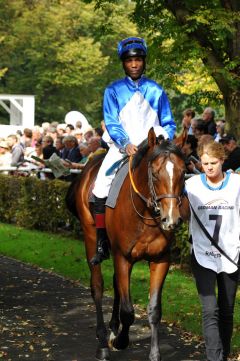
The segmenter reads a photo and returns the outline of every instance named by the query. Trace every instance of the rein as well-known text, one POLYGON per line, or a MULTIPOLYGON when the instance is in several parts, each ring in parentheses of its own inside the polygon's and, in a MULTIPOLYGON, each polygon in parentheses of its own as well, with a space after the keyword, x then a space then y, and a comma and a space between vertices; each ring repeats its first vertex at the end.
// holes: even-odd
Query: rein
POLYGON ((151 198, 147 198, 142 194, 139 192, 134 182, 132 170, 132 162, 133 156, 129 156, 129 171, 131 198, 134 209, 139 216, 144 219, 149 220, 155 220, 161 217, 160 210, 161 212, 159 205, 158 206, 158 201, 165 198, 176 198, 178 201, 178 205, 181 205, 181 196, 176 195, 167 193, 166 194, 162 194, 158 196, 156 193, 153 181, 153 176, 152 174, 150 162, 148 164, 148 182, 151 198), (152 216, 154 217, 145 217, 138 212, 136 208, 133 199, 133 197, 132 188, 136 194, 146 203, 147 208, 153 207, 152 208, 155 215, 152 216))

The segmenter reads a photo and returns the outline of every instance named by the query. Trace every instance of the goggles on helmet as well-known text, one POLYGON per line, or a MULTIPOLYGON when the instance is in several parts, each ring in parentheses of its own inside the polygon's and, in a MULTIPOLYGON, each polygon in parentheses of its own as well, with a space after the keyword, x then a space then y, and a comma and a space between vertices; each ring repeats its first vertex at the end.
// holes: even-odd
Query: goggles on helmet
POLYGON ((142 57, 146 57, 147 53, 147 46, 145 40, 141 38, 135 37, 130 37, 128 38, 123 40, 118 43, 118 55, 121 60, 123 60, 129 57, 139 56, 142 57))

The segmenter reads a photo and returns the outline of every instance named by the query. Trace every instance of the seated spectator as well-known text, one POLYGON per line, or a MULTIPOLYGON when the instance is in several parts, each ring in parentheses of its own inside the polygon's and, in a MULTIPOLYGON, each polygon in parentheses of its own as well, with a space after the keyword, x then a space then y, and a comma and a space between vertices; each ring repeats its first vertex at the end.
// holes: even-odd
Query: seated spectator
POLYGON ((87 147, 89 154, 86 159, 85 163, 78 162, 78 163, 73 162, 68 164, 67 165, 64 161, 64 165, 70 167, 68 168, 77 169, 83 169, 87 162, 92 159, 96 156, 102 154, 102 153, 106 153, 106 149, 102 148, 101 145, 101 139, 98 137, 92 137, 89 142, 87 147))
POLYGON ((222 168, 223 171, 232 170, 234 171, 240 167, 240 148, 237 144, 237 142, 235 136, 230 134, 227 134, 221 138, 219 142, 223 144, 227 157, 224 162, 222 168))
POLYGON ((62 159, 66 159, 71 162, 75 162, 77 163, 81 161, 82 157, 81 153, 80 152, 78 142, 76 138, 72 135, 69 135, 64 137, 63 142, 65 147, 62 154, 62 159))
POLYGON ((24 150, 21 144, 20 143, 19 138, 14 134, 7 136, 7 142, 11 151, 11 166, 17 166, 24 161, 24 150))

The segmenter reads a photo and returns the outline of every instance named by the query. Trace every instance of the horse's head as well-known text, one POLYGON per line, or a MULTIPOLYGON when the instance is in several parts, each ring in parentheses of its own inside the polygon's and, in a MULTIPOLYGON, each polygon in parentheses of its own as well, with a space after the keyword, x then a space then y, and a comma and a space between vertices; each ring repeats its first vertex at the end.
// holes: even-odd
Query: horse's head
POLYGON ((181 222, 181 217, 179 211, 179 206, 180 206, 183 193, 185 170, 185 166, 184 157, 179 146, 184 144, 185 135, 182 135, 171 142, 167 140, 159 140, 157 139, 153 129, 150 129, 148 136, 148 180, 151 200, 150 201, 153 211, 156 215, 156 219, 160 219, 160 225, 163 230, 170 231, 181 222))

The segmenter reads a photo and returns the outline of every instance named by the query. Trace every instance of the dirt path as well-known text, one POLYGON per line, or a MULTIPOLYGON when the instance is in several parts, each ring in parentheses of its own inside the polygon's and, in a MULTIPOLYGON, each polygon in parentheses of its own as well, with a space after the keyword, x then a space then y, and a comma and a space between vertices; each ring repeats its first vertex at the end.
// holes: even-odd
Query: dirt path
MULTIPOLYGON (((21 360, 42 361, 48 360, 55 361, 94 361, 96 344, 95 333, 95 312, 89 290, 76 283, 42 270, 5 257, 0 257, 0 329, 1 333, 0 342, 0 359, 11 361, 21 360)), ((163 361, 201 361, 205 359, 202 347, 188 339, 185 335, 180 334, 177 330, 163 323, 161 327, 161 346, 163 361)), ((141 314, 136 310, 137 317, 130 334, 130 346, 127 350, 119 352, 111 352, 111 361, 148 361, 150 334, 146 315, 141 314)), ((106 321, 110 319, 111 306, 112 302, 111 298, 104 298, 106 321)))

